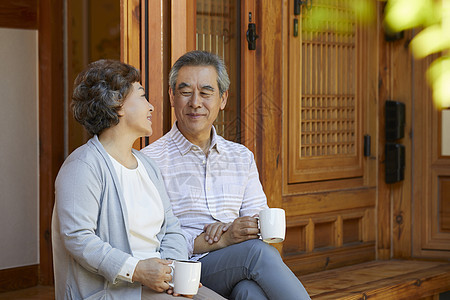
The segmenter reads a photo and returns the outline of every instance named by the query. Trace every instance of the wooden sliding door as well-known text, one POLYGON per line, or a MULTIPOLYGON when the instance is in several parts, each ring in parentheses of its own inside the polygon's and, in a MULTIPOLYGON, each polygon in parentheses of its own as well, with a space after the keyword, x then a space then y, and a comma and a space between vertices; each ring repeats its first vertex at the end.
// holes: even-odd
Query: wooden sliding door
POLYGON ((358 262, 375 258, 375 214, 377 142, 376 120, 378 112, 376 103, 376 69, 373 62, 376 55, 376 26, 363 26, 350 8, 347 1, 330 1, 318 0, 312 2, 312 8, 303 7, 299 16, 294 13, 294 1, 290 1, 286 10, 289 17, 286 25, 286 68, 288 92, 285 102, 285 113, 283 146, 285 151, 283 203, 288 213, 287 237, 283 247, 285 258, 296 273, 306 273, 358 262), (324 19, 311 19, 310 14, 318 8, 327 13, 324 19), (364 135, 371 139, 373 145, 367 149, 364 157, 364 135))

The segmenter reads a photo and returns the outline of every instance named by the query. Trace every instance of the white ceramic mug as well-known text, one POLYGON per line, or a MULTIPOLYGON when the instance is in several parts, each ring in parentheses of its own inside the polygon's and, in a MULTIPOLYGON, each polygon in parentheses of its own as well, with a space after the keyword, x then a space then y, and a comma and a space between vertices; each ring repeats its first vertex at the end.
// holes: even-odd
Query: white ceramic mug
POLYGON ((173 261, 170 265, 173 270, 172 274, 173 278, 169 285, 174 288, 174 293, 184 295, 193 295, 197 294, 199 286, 201 273, 201 262, 195 261, 173 261))
POLYGON ((286 226, 285 213, 284 209, 278 208, 269 208, 263 210, 259 212, 259 223, 261 236, 263 240, 268 243, 278 243, 283 242, 285 238, 286 226))

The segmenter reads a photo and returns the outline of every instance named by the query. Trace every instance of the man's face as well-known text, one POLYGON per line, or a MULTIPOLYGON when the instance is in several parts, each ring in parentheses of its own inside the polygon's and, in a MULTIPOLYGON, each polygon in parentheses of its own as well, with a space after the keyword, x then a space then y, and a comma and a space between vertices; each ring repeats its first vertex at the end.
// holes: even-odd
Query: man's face
POLYGON ((212 125, 218 115, 219 111, 224 109, 227 101, 228 92, 226 92, 220 97, 217 81, 217 72, 213 66, 184 66, 179 70, 176 83, 175 90, 170 89, 169 93, 172 107, 174 107, 178 128, 187 139, 192 141, 209 138, 212 125))

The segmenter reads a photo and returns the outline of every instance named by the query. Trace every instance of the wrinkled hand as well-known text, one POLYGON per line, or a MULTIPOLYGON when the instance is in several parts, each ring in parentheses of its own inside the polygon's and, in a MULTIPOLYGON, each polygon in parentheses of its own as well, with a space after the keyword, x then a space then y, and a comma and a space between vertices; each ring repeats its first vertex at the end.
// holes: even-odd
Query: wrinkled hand
POLYGON ((231 224, 227 230, 222 237, 227 239, 229 245, 239 243, 247 240, 259 238, 258 234, 259 232, 257 219, 253 217, 245 216, 247 217, 240 217, 235 219, 231 224))
POLYGON ((217 223, 206 224, 204 227, 205 237, 205 241, 206 241, 210 244, 212 244, 219 241, 223 233, 226 232, 232 223, 228 223, 216 222, 217 223))
POLYGON ((162 292, 168 290, 170 286, 169 286, 168 282, 172 280, 171 271, 172 270, 169 265, 172 261, 155 258, 148 259, 139 261, 135 269, 133 276, 133 281, 137 281, 157 292, 162 292))

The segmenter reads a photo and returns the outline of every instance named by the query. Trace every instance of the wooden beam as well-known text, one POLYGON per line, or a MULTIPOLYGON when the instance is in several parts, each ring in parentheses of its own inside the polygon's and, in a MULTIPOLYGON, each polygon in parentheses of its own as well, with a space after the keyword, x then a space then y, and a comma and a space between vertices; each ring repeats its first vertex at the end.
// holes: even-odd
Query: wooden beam
POLYGON ((38 0, 2 0, 0 3, 0 27, 12 28, 23 29, 38 29, 38 0))
MULTIPOLYGON (((379 48, 379 83, 378 87, 379 103, 379 126, 378 161, 385 162, 385 128, 384 124, 385 116, 384 104, 387 99, 392 99, 392 92, 390 86, 390 65, 391 61, 390 46, 385 40, 382 26, 383 10, 384 3, 378 2, 377 6, 378 10, 377 16, 379 48)), ((391 256, 391 218, 392 214, 391 205, 390 192, 389 188, 385 182, 385 164, 379 163, 378 182, 377 225, 377 259, 389 259, 391 256)))
POLYGON ((51 234, 51 219, 54 202, 54 182, 60 167, 64 160, 64 137, 63 128, 65 112, 62 99, 64 99, 63 52, 63 2, 58 0, 39 0, 39 143, 39 173, 40 187, 39 192, 40 210, 39 214, 40 222, 39 230, 40 244, 40 254, 39 283, 45 285, 53 284, 51 234))

